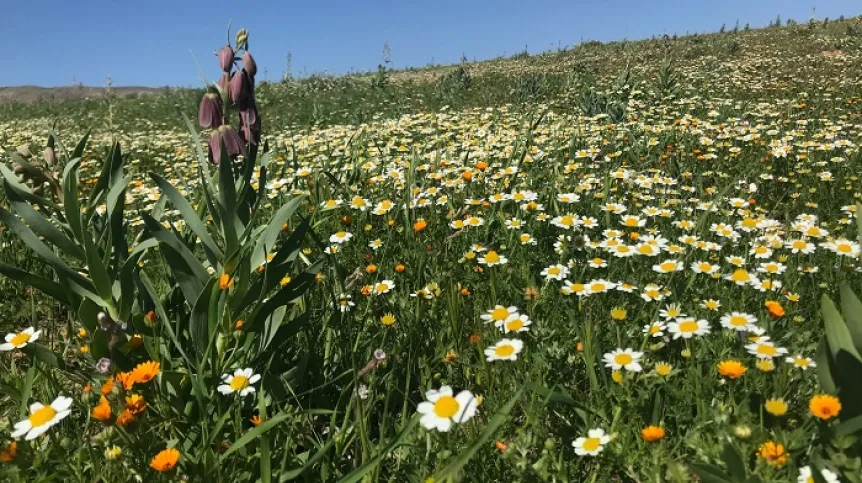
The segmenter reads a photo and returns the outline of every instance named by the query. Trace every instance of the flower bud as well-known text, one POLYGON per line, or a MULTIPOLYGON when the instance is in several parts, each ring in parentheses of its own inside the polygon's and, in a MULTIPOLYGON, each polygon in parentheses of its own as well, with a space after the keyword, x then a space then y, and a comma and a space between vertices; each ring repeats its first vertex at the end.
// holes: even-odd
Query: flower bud
POLYGON ((248 32, 245 28, 241 28, 236 32, 235 41, 236 46, 238 50, 241 49, 248 49, 248 32))
POLYGON ((210 160, 215 164, 219 164, 221 160, 221 146, 223 144, 227 153, 230 158, 234 158, 240 155, 246 155, 245 148, 242 140, 239 135, 230 125, 225 124, 218 127, 210 136, 209 143, 210 160))
POLYGON ((249 52, 245 52, 242 57, 243 65, 243 69, 247 72, 250 77, 254 78, 257 73, 257 67, 256 63, 254 59, 249 52))
POLYGON ((216 128, 222 124, 223 118, 223 107, 221 98, 214 88, 210 88, 201 100, 199 108, 199 123, 202 128, 216 128))
POLYGON ((232 48, 228 45, 225 45, 218 53, 218 57, 219 65, 223 72, 230 72, 233 64, 234 52, 232 48))

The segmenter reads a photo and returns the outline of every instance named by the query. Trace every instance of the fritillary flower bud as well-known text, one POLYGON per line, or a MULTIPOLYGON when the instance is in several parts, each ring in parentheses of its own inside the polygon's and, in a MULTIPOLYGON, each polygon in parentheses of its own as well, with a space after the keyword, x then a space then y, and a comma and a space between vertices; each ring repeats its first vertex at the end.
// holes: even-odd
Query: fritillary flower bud
POLYGON ((256 77, 257 71, 257 66, 255 60, 249 52, 245 52, 242 57, 243 65, 243 70, 245 70, 251 78, 256 77))
POLYGON ((209 141, 209 152, 211 161, 217 165, 221 160, 221 145, 223 144, 229 157, 236 158, 237 156, 246 154, 244 144, 238 133, 230 125, 224 124, 216 129, 211 135, 209 141))
POLYGON ((233 64, 234 55, 234 51, 229 45, 225 45, 218 53, 218 57, 219 65, 223 72, 227 73, 230 72, 233 64))
POLYGON ((238 50, 247 49, 248 47, 248 32, 245 28, 241 28, 236 32, 235 41, 236 46, 238 50))
POLYGON ((222 124, 223 118, 223 107, 221 98, 218 93, 214 88, 209 88, 207 93, 203 97, 200 103, 199 110, 199 123, 202 128, 217 128, 222 124))

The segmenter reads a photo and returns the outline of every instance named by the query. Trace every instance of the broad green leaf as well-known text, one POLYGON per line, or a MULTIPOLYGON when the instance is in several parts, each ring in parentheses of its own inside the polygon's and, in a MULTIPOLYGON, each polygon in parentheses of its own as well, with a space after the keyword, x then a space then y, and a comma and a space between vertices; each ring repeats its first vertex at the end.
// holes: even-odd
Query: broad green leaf
POLYGON ((83 240, 87 259, 87 267, 94 286, 98 295, 107 303, 111 306, 113 297, 112 290, 112 281, 105 266, 96 246, 86 233, 83 240))
POLYGON ((703 483, 733 483, 728 475, 720 468, 714 465, 702 463, 694 463, 690 465, 690 467, 703 483))
POLYGON ((177 279, 190 305, 194 303, 200 295, 200 292, 211 277, 191 251, 180 240, 173 232, 167 230, 159 223, 147 214, 142 214, 142 218, 151 235, 160 242, 160 253, 165 260, 172 273, 177 279))
POLYGON ((66 218, 71 230, 79 242, 84 239, 83 230, 83 224, 79 200, 77 175, 81 159, 75 158, 65 165, 63 177, 63 206, 66 218))
POLYGON ((821 313, 824 321, 826 337, 830 351, 833 357, 837 357, 839 351, 845 351, 860 361, 862 361, 862 356, 858 353, 853 345, 850 333, 845 322, 832 301, 828 296, 824 294, 821 299, 821 313))
POLYGON ((21 350, 33 359, 41 362, 55 369, 61 366, 61 361, 55 353, 47 347, 37 343, 30 343, 21 349, 21 350))
POLYGON ((200 238, 205 250, 208 252, 208 257, 212 265, 216 265, 215 261, 223 259, 224 255, 206 228, 203 222, 198 216, 196 211, 177 189, 161 176, 155 173, 150 173, 150 176, 156 183, 161 190, 180 212, 187 226, 200 238))
POLYGON ((0 274, 29 286, 33 287, 63 303, 69 303, 68 295, 60 284, 48 279, 31 274, 30 273, 12 266, 0 262, 0 274))
POLYGON ((83 250, 69 238, 54 224, 42 214, 34 209, 31 205, 20 198, 19 194, 10 188, 8 183, 4 183, 9 200, 12 207, 21 218, 34 232, 48 241, 68 255, 82 261, 86 259, 83 250))
POLYGON ((287 222, 299 206, 304 197, 296 197, 291 200, 280 208, 273 216, 260 236, 255 247, 251 262, 251 267, 253 270, 262 265, 266 262, 266 257, 274 248, 280 234, 283 224, 287 222))
POLYGON ((271 297, 257 310, 252 319, 250 327, 254 327, 263 322, 278 308, 293 302, 303 295, 313 284, 317 273, 323 268, 323 261, 321 260, 314 264, 301 274, 294 278, 271 297))
POLYGON ((145 293, 151 304, 152 303, 157 316, 158 323, 164 328, 175 347, 191 368, 197 368, 182 346, 167 314, 159 298, 157 293, 148 277, 144 271, 140 271, 139 276, 136 282, 139 286, 140 292, 145 293))
POLYGON ((832 394, 837 393, 837 385, 832 375, 834 370, 834 361, 825 337, 823 337, 818 345, 818 349, 816 353, 816 361, 817 365, 816 369, 821 388, 826 392, 832 394))
POLYGON ((836 436, 845 436, 853 434, 858 432, 862 432, 862 415, 858 415, 841 423, 835 427, 836 436))
POLYGON ((729 443, 724 446, 722 453, 722 459, 729 469, 732 480, 736 483, 743 483, 747 474, 745 464, 737 448, 730 443, 729 443))
POLYGON ((16 388, 8 384, 0 382, 0 393, 4 394, 15 402, 19 404, 21 403, 21 392, 16 388))
POLYGON ((847 283, 842 283, 840 287, 840 293, 841 313, 851 337, 852 342, 858 353, 862 354, 862 301, 859 300, 851 288, 847 283))
POLYGON ((18 419, 21 420, 28 414, 29 403, 36 372, 36 364, 31 364, 28 369, 26 374, 20 396, 19 414, 18 419))
POLYGON ((193 307, 191 315, 189 332, 199 358, 204 353, 209 345, 211 337, 210 305, 213 297, 217 297, 218 286, 216 279, 210 279, 209 283, 205 286, 193 307))

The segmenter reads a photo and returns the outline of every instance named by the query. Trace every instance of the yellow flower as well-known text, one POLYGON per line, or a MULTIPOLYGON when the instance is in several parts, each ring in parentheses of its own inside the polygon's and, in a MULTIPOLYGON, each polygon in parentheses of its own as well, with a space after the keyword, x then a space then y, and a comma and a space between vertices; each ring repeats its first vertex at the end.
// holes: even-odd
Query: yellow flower
POLYGON ((656 442, 662 439, 665 435, 665 430, 660 426, 654 426, 652 425, 645 428, 641 431, 641 435, 644 440, 648 442, 656 442))
POLYGON ((385 326, 391 326, 395 324, 396 320, 395 316, 391 313, 387 313, 381 317, 380 320, 381 324, 385 326))
POLYGON ((626 316, 627 316, 627 312, 624 308, 616 307, 611 310, 611 316, 614 320, 621 321, 625 320, 626 316))
POLYGON ((788 405, 783 399, 779 398, 774 398, 766 401, 764 406, 766 411, 771 414, 779 417, 785 415, 788 409, 788 405))
MULTIPOLYGON (((142 383, 146 383, 153 379, 158 374, 160 369, 160 365, 158 362, 148 361, 149 362, 142 363, 135 367, 131 372, 131 384, 142 383)), ((130 389, 131 385, 125 389, 130 389)))
POLYGON ((672 370, 672 366, 668 363, 660 362, 655 365, 655 372, 660 376, 665 377, 670 374, 672 370))

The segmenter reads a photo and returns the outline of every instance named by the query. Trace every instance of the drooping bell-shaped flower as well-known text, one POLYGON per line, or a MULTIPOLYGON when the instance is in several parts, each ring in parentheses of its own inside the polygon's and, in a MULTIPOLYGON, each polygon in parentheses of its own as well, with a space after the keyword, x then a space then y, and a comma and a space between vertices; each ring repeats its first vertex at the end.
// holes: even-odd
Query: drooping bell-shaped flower
POLYGON ((256 77, 257 71, 257 66, 255 60, 249 52, 245 52, 242 57, 243 65, 243 70, 245 70, 252 79, 256 77))
POLYGON ((230 72, 232 68, 234 56, 234 51, 229 45, 225 45, 218 53, 218 57, 219 65, 223 72, 230 72))
POLYGON ((244 141, 257 145, 260 141, 261 135, 261 120, 256 106, 254 102, 251 102, 249 107, 240 111, 240 123, 241 131, 240 133, 244 141))
POLYGON ((199 108, 199 123, 202 128, 215 128, 219 126, 223 123, 223 107, 221 97, 214 87, 209 87, 206 93, 201 100, 199 108))
POLYGON ((241 110, 248 106, 246 102, 250 100, 252 93, 253 85, 247 73, 243 69, 242 71, 236 72, 231 76, 229 88, 230 98, 234 106, 241 110))
POLYGON ((209 141, 209 156, 211 161, 216 165, 220 163, 221 159, 221 145, 223 144, 229 157, 233 159, 240 155, 246 156, 245 145, 238 133, 229 124, 221 124, 211 135, 209 141))

